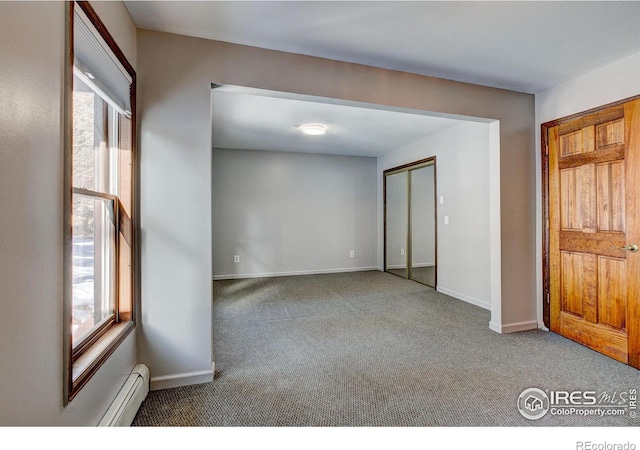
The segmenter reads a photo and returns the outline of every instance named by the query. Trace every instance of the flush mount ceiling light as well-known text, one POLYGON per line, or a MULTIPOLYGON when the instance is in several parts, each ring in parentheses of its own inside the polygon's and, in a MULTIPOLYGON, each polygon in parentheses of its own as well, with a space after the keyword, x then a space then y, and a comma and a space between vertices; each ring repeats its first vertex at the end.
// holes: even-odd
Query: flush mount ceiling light
POLYGON ((316 123, 311 123, 307 124, 304 124, 299 126, 299 130, 300 129, 302 133, 309 135, 322 135, 326 133, 327 129, 324 125, 316 123))

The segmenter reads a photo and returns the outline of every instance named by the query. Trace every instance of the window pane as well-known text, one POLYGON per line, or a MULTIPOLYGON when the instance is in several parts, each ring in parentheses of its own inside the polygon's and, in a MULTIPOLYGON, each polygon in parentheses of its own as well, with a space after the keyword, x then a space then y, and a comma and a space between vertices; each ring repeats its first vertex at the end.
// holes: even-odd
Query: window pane
POLYGON ((133 139, 132 120, 121 115, 118 116, 119 165, 118 176, 119 176, 118 195, 119 199, 124 210, 130 218, 132 215, 132 202, 133 194, 132 190, 133 184, 133 162, 132 145, 133 139))
POLYGON ((113 139, 109 136, 115 132, 113 116, 114 110, 84 82, 78 76, 74 76, 73 109, 73 186, 98 192, 112 193, 110 143, 113 139))
POLYGON ((72 225, 72 244, 73 248, 72 287, 73 296, 72 315, 72 341, 74 345, 88 335, 105 320, 113 316, 115 301, 115 242, 114 201, 106 199, 74 194, 73 198, 72 225))

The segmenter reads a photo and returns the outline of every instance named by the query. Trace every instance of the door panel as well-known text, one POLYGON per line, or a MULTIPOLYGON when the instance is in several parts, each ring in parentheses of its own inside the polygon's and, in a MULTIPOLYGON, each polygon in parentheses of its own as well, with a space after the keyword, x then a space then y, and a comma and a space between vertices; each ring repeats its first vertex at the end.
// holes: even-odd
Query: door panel
POLYGON ((595 275, 595 255, 581 253, 567 252, 561 252, 562 256, 562 269, 561 273, 562 281, 562 310, 583 317, 587 320, 595 322, 594 317, 596 313, 597 299, 597 289, 593 275, 595 275))
POLYGON ((435 195, 435 165, 428 165, 410 171, 410 184, 411 200, 410 211, 411 222, 410 226, 411 234, 411 241, 410 252, 411 264, 410 279, 434 288, 436 287, 436 244, 435 195))
POLYGON ((574 230, 586 232, 596 232, 594 183, 595 173, 595 168, 594 164, 585 164, 583 166, 561 170, 561 191, 560 195, 561 201, 561 222, 562 230, 574 230))
POLYGON ((622 118, 614 121, 599 125, 596 127, 597 133, 597 144, 599 149, 610 145, 623 144, 624 142, 624 122, 622 118))
POLYGON ((560 152, 562 157, 564 157, 575 154, 590 152, 594 150, 594 126, 589 126, 561 136, 560 141, 560 152))
POLYGON ((598 279, 598 298, 602 300, 598 302, 598 314, 600 323, 606 324, 623 331, 626 330, 627 298, 626 260, 599 256, 598 279))
POLYGON ((408 172, 401 172, 386 176, 386 194, 385 205, 386 236, 385 269, 387 271, 406 278, 408 276, 407 257, 408 241, 408 217, 409 211, 408 188, 408 172))
POLYGON ((636 100, 569 121, 548 129, 549 274, 550 314, 551 330, 634 367, 640 367, 640 310, 638 297, 640 280, 640 254, 620 249, 632 243, 640 244, 640 223, 636 215, 640 213, 640 100, 636 100))
POLYGON ((613 231, 624 232, 625 228, 625 204, 624 163, 619 161, 615 162, 598 164, 597 173, 597 197, 598 231, 613 231))

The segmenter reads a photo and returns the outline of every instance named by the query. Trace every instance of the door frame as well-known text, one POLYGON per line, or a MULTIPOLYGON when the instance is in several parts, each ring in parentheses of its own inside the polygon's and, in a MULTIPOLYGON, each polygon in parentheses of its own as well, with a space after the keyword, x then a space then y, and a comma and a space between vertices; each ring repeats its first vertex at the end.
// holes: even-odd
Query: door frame
POLYGON ((542 195, 542 266, 543 296, 542 300, 543 306, 543 322, 546 328, 550 329, 550 257, 549 234, 550 223, 549 222, 549 193, 548 130, 554 127, 580 118, 589 115, 595 114, 609 108, 621 105, 634 100, 640 99, 640 95, 637 95, 590 109, 557 119, 541 124, 541 155, 542 195))
POLYGON ((434 172, 434 253, 435 266, 434 283, 433 289, 437 289, 438 259, 438 244, 437 195, 437 176, 436 155, 416 161, 391 168, 383 171, 383 272, 401 277, 401 276, 387 271, 387 176, 397 173, 407 172, 408 197, 407 250, 405 253, 405 258, 407 262, 407 277, 402 277, 423 284, 422 282, 412 279, 411 266, 412 257, 411 208, 411 171, 428 166, 433 166, 434 172))

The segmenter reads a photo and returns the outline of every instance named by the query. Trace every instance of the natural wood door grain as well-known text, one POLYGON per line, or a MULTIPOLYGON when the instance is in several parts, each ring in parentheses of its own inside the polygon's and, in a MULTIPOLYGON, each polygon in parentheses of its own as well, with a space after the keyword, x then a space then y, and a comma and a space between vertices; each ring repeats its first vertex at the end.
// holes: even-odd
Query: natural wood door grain
POLYGON ((550 320, 551 330, 622 362, 640 369, 640 254, 619 249, 630 244, 640 244, 640 100, 620 104, 547 129, 548 157, 549 274, 550 320))

